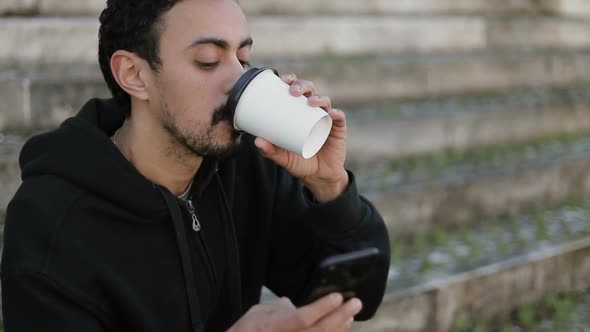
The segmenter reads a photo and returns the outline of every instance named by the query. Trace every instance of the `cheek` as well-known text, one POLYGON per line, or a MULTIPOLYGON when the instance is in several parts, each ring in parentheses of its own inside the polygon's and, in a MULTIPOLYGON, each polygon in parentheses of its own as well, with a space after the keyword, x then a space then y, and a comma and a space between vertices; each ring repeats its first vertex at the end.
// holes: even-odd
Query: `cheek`
POLYGON ((161 72, 162 75, 160 83, 163 84, 162 89, 165 93, 164 97, 168 105, 181 117, 186 121, 207 119, 211 117, 214 109, 221 105, 223 99, 218 97, 218 92, 216 92, 214 75, 200 72, 195 68, 188 66, 177 66, 174 70, 166 72, 168 73, 161 72))

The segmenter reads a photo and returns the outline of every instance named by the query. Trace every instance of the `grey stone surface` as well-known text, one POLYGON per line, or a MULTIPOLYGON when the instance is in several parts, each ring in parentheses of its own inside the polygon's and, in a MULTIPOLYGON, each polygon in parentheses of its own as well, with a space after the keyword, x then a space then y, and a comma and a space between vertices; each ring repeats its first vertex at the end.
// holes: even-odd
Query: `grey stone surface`
POLYGON ((560 15, 567 16, 575 17, 586 18, 590 17, 590 3, 585 0, 538 0, 539 5, 545 8, 549 12, 560 15))
MULTIPOLYGON (((590 24, 584 21, 573 21, 550 19, 532 18, 486 19, 482 17, 459 17, 455 16, 437 17, 412 16, 408 17, 390 16, 307 16, 303 17, 257 16, 249 20, 255 42, 252 56, 264 59, 285 58, 301 59, 302 57, 413 53, 436 52, 461 52, 509 47, 520 48, 587 49, 590 45, 590 38, 586 32, 590 24)), ((38 17, 34 18, 0 18, 0 40, 4 47, 0 48, 0 65, 10 65, 82 63, 96 64, 98 19, 89 17, 51 18, 38 17)))
POLYGON ((572 288, 578 291, 584 291, 590 288, 590 250, 585 250, 577 253, 573 259, 574 272, 573 281, 573 286, 572 288))
POLYGON ((330 0, 326 1, 304 0, 296 2, 285 0, 243 0, 240 5, 247 13, 270 13, 295 14, 336 13, 404 14, 429 13, 486 13, 495 12, 499 13, 514 12, 533 12, 537 7, 533 1, 527 0, 501 0, 497 1, 477 0, 419 0, 399 0, 395 1, 385 0, 362 1, 348 0, 330 0))
POLYGON ((483 49, 486 45, 486 28, 482 18, 415 18, 350 16, 338 17, 273 17, 258 17, 251 20, 250 24, 255 43, 253 56, 291 58, 329 54, 362 54, 412 52, 419 52, 472 50, 483 49))
POLYGON ((558 246, 548 250, 533 252, 528 255, 481 267, 471 271, 441 279, 415 288, 411 291, 394 292, 386 295, 384 302, 374 319, 358 326, 357 331, 447 332, 451 330, 452 324, 460 312, 468 311, 473 319, 485 319, 508 312, 517 306, 531 300, 538 299, 545 295, 571 289, 577 280, 584 278, 582 282, 587 286, 589 281, 587 266, 580 268, 580 261, 590 258, 590 239, 586 238, 558 246), (420 324, 403 324, 404 316, 410 321, 419 321, 420 324), (587 271, 583 275, 582 270, 587 271), (406 309, 400 311, 400 307, 406 309), (398 318, 401 322, 398 326, 398 318))
POLYGON ((555 204, 573 196, 590 193, 590 160, 574 160, 536 168, 531 168, 472 179, 435 185, 404 188, 392 188, 393 192, 380 194, 368 194, 369 199, 375 204, 385 220, 390 234, 400 236, 422 231, 432 230, 437 226, 461 225, 476 221, 483 216, 490 217, 524 210, 535 204, 555 204))
POLYGON ((461 150, 482 145, 523 142, 549 135, 590 129, 590 103, 581 102, 561 105, 552 105, 536 108, 532 107, 517 109, 509 109, 490 112, 460 112, 453 114, 432 115, 407 119, 394 118, 390 120, 382 119, 378 122, 357 123, 351 122, 348 127, 349 133, 348 151, 350 156, 349 161, 352 165, 370 164, 381 160, 434 152, 450 149, 461 150))
POLYGON ((41 15, 58 15, 62 16, 71 15, 85 15, 98 17, 103 8, 106 6, 106 0, 37 0, 37 6, 38 10, 41 15))
POLYGON ((524 17, 526 18, 508 19, 490 19, 487 24, 489 41, 487 45, 492 48, 511 47, 538 48, 577 49, 590 48, 590 36, 587 32, 590 28, 590 22, 586 21, 576 20, 569 21, 543 18, 536 18, 524 17))
POLYGON ((530 300, 536 299, 546 294, 571 288, 571 278, 574 272, 574 268, 572 262, 573 254, 564 254, 537 262, 524 263, 518 266, 502 271, 498 271, 492 274, 471 278, 460 283, 451 284, 447 287, 441 287, 437 295, 437 308, 436 331, 441 332, 449 331, 455 319, 460 312, 468 310, 477 319, 489 319, 496 315, 507 312, 511 309, 530 300))
POLYGON ((82 80, 78 81, 74 80, 70 81, 66 84, 58 80, 51 80, 34 82, 31 88, 31 127, 36 128, 48 128, 57 126, 68 117, 76 114, 84 103, 91 98, 101 98, 110 97, 110 93, 101 77, 94 80, 82 80))
POLYGON ((109 97, 110 93, 101 77, 97 76, 74 77, 70 76, 66 80, 54 77, 44 78, 18 78, 4 81, 0 81, 0 95, 3 101, 0 105, 0 130, 31 130, 51 128, 60 124, 64 119, 77 113, 82 105, 89 99, 95 97, 109 97))
MULTIPOLYGON (((338 14, 410 14, 435 13, 439 14, 514 13, 524 13, 549 12, 562 15, 582 16, 590 15, 590 9, 588 3, 584 0, 543 0, 539 1, 527 0, 498 0, 494 1, 482 0, 400 0, 396 1, 384 0, 361 1, 351 0, 328 0, 324 1, 306 0, 295 2, 287 0, 241 0, 241 5, 245 12, 252 15, 269 14, 315 14, 319 13, 338 14)), ((104 6, 105 0, 67 0, 63 1, 55 0, 3 0, 0 4, 0 14, 10 13, 14 14, 39 13, 43 15, 84 15, 97 16, 104 6)))
MULTIPOLYGON (((18 164, 18 158, 23 142, 18 136, 8 135, 0 131, 0 210, 0 214, 4 214, 8 203, 13 196, 21 182, 20 177, 20 168, 18 164)), ((1 224, 0 227, 4 227, 1 224)))
POLYGON ((0 3, 0 15, 11 14, 16 14, 33 13, 37 11, 36 7, 38 0, 2 0, 0 3))
POLYGON ((578 72, 577 66, 587 66, 588 55, 548 54, 532 54, 513 56, 494 55, 484 56, 438 56, 421 59, 408 58, 368 57, 360 59, 344 60, 337 58, 333 60, 298 62, 261 62, 274 66, 281 72, 296 72, 299 77, 314 81, 319 94, 331 96, 336 106, 340 103, 373 101, 381 99, 394 98, 422 97, 426 96, 477 93, 493 90, 527 86, 564 85, 580 79, 589 74, 578 72))
POLYGON ((0 63, 4 65, 17 64, 34 64, 85 63, 96 63, 98 23, 98 18, 69 18, 65 19, 53 18, 5 18, 0 20, 0 42, 2 46, 0 50, 0 63))
POLYGON ((21 182, 20 177, 20 168, 18 162, 16 158, 8 158, 6 159, 0 159, 0 187, 3 190, 0 190, 0 213, 4 213, 9 202, 15 194, 17 189, 21 182))
POLYGON ((386 297, 382 306, 373 319, 367 322, 361 323, 356 323, 352 330, 360 332, 362 331, 383 332, 388 331, 405 332, 426 331, 429 329, 434 311, 434 304, 435 292, 426 292, 413 295, 409 295, 397 298, 393 297, 388 298, 386 297))
POLYGON ((29 82, 26 80, 0 80, 0 100, 2 101, 0 104, 0 130, 9 127, 18 127, 25 128, 30 126, 29 115, 30 114, 29 99, 27 94, 29 90, 29 82))
MULTIPOLYGON (((371 53, 386 53, 424 51, 472 50, 484 48, 486 42, 485 27, 481 18, 419 18, 409 19, 390 17, 322 17, 313 16, 302 18, 278 17, 253 17, 250 22, 253 37, 256 41, 253 55, 263 57, 297 58, 302 56, 360 54, 371 53), (461 33, 467 30, 469 34, 461 33)), ((4 47, 0 48, 0 63, 6 65, 15 64, 64 63, 96 63, 98 22, 97 18, 0 18, 0 40, 4 47)))

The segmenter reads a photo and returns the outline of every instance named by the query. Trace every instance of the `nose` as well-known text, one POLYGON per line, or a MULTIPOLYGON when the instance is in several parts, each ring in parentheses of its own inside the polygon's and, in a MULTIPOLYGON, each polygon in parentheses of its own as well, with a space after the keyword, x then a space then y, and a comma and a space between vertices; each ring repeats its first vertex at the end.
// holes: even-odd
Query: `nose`
POLYGON ((224 84, 224 91, 226 95, 230 94, 232 89, 238 80, 244 73, 246 71, 240 61, 236 59, 232 65, 227 76, 227 78, 224 84))

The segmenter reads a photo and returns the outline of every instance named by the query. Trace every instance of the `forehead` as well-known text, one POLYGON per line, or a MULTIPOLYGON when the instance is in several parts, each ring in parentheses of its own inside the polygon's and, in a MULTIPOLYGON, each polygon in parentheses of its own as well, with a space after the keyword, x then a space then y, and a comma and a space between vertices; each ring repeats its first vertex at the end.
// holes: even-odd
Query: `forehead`
POLYGON ((226 40, 230 45, 238 43, 245 38, 249 36, 249 31, 246 19, 241 9, 235 0, 185 0, 178 3, 162 16, 162 20, 163 26, 161 38, 161 46, 180 46, 177 44, 183 44, 185 48, 198 38, 217 38, 226 40))

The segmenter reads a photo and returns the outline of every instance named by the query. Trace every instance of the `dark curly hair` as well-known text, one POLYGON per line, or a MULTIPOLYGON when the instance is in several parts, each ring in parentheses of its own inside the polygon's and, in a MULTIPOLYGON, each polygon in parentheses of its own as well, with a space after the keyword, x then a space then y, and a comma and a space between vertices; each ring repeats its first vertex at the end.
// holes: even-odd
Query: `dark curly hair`
POLYGON ((114 52, 118 50, 125 50, 136 54, 147 61, 152 69, 159 70, 161 63, 159 56, 159 40, 162 30, 161 17, 175 5, 183 0, 108 0, 105 7, 100 16, 98 55, 98 61, 105 80, 115 100, 125 111, 126 116, 130 116, 130 96, 118 84, 114 78, 110 68, 110 60, 114 52))

